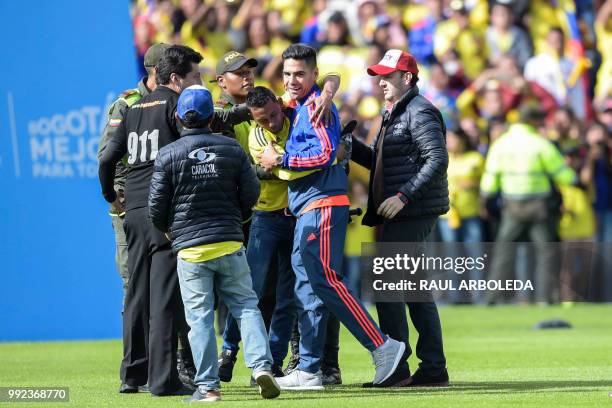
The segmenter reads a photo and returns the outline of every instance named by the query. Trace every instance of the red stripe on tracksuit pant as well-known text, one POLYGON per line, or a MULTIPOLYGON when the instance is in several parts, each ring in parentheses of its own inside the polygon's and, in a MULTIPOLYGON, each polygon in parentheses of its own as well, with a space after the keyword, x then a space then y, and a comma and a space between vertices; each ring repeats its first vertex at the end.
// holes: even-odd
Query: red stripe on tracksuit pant
POLYGON ((381 336, 374 325, 368 320, 363 307, 359 304, 352 294, 348 290, 346 285, 338 279, 336 272, 330 266, 330 240, 331 218, 331 209, 334 207, 325 207, 321 209, 322 220, 321 224, 320 245, 323 265, 327 281, 336 291, 342 300, 358 321, 363 330, 365 330, 374 344, 379 346, 384 343, 381 336))
POLYGON ((298 320, 301 335, 300 348, 300 369, 312 373, 319 370, 326 336, 317 336, 323 330, 326 323, 328 311, 332 311, 363 346, 372 351, 384 343, 387 337, 382 333, 375 322, 362 305, 347 288, 346 279, 341 273, 342 269, 343 253, 348 217, 348 206, 335 206, 315 209, 300 216, 297 221, 292 259, 292 264, 296 277, 296 297, 298 305, 298 320), (312 239, 311 233, 315 235, 317 239, 312 239))

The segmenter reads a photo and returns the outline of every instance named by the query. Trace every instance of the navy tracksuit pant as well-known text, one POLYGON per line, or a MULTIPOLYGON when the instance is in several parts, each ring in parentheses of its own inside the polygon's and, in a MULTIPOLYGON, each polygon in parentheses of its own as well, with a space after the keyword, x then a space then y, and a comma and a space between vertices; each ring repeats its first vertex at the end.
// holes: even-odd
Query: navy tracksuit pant
POLYGON ((384 343, 386 338, 360 301, 348 290, 348 279, 342 273, 343 254, 349 210, 349 206, 335 206, 312 209, 298 218, 295 230, 292 263, 296 278, 295 290, 298 307, 298 322, 300 334, 300 357, 299 370, 314 373, 320 369, 326 335, 325 330, 329 311, 333 312, 363 346, 371 352, 384 343))

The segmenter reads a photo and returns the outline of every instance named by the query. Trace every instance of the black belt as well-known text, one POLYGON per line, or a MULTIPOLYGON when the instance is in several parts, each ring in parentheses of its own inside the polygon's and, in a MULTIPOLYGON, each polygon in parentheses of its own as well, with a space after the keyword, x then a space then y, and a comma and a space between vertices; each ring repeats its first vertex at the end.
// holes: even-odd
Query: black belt
POLYGON ((260 211, 263 213, 279 215, 282 215, 288 217, 294 217, 294 215, 290 212, 289 208, 284 208, 280 209, 272 211, 260 211))

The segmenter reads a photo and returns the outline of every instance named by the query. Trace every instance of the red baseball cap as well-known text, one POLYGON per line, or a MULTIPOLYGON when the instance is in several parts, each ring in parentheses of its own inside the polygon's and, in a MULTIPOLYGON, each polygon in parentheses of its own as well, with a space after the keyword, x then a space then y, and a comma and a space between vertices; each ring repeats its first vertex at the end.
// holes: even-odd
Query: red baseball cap
POLYGON ((410 53, 396 49, 390 49, 385 54, 379 63, 371 66, 366 70, 370 76, 387 75, 396 71, 400 71, 409 72, 415 75, 417 75, 419 71, 417 65, 416 59, 410 53))

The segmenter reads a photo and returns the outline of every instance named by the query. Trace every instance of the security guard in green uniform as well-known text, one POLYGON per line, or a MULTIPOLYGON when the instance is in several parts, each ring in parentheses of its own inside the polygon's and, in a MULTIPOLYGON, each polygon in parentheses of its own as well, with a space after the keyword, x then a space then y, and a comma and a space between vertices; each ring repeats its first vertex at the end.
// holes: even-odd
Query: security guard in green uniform
MULTIPOLYGON (((108 112, 108 119, 100 140, 97 155, 99 160, 108 143, 112 138, 117 128, 123 119, 127 109, 156 88, 156 73, 155 66, 163 53, 170 45, 159 43, 151 46, 144 55, 144 64, 147 75, 140 80, 137 88, 124 91, 111 105, 108 112)), ((116 250, 115 259, 118 270, 123 282, 123 302, 125 305, 125 298, 130 276, 128 268, 128 254, 126 237, 123 226, 123 219, 125 212, 116 208, 111 203, 109 211, 115 236, 115 244, 116 250)), ((191 353, 187 336, 188 331, 185 325, 185 329, 179 332, 178 361, 178 368, 181 381, 188 383, 192 381, 195 374, 191 353)), ((127 172, 125 160, 117 163, 115 173, 114 188, 120 198, 124 197, 125 180, 127 172)))
MULTIPOLYGON (((546 113, 534 105, 527 105, 520 110, 521 122, 513 125, 491 147, 486 160, 484 173, 480 183, 481 194, 486 200, 500 193, 503 201, 501 223, 497 237, 489 280, 499 280, 514 279, 510 275, 515 271, 513 248, 508 243, 517 242, 526 235, 534 244, 536 252, 536 272, 534 288, 536 293, 536 300, 543 302, 558 302, 558 291, 554 290, 559 279, 552 276, 559 271, 555 264, 555 247, 549 243, 557 241, 557 226, 559 218, 553 204, 554 185, 571 185, 575 180, 575 173, 565 162, 561 154, 553 144, 538 133, 537 129, 543 122, 546 113)), ((498 302, 493 291, 488 293, 487 300, 489 304, 498 302)))

